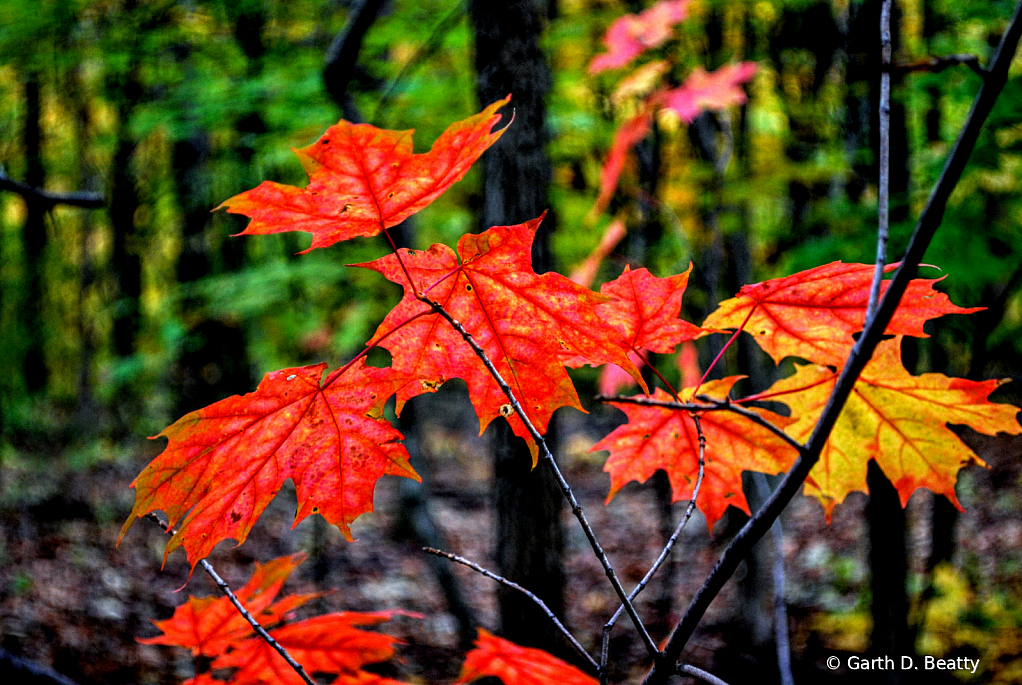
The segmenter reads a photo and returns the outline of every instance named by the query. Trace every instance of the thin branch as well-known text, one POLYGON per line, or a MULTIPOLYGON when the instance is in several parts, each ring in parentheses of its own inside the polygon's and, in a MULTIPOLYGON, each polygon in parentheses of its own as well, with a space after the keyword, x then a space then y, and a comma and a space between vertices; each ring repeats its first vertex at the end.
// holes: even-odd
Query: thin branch
POLYGON ((15 192, 23 196, 27 202, 34 202, 44 205, 47 210, 58 204, 73 206, 90 209, 101 208, 105 205, 105 198, 101 193, 87 192, 72 192, 64 193, 49 191, 34 187, 28 184, 10 179, 0 170, 0 190, 5 190, 15 192))
MULTIPOLYGON (((780 518, 776 518, 771 527, 771 533, 774 549, 774 557, 772 569, 773 582, 774 624, 775 642, 781 685, 795 685, 791 667, 791 657, 788 620, 786 605, 786 581, 784 551, 784 533, 780 518)), ((765 474, 755 472, 753 480, 761 500, 765 500, 772 494, 765 474)))
POLYGON ((806 447, 786 433, 780 428, 754 411, 741 406, 729 400, 718 400, 705 395, 699 395, 695 397, 706 404, 676 402, 670 401, 657 400, 644 396, 633 396, 629 397, 596 395, 596 401, 660 407, 679 410, 698 411, 729 411, 742 416, 773 433, 782 439, 801 454, 805 453, 806 447))
POLYGON ((599 670, 599 665, 542 600, 532 592, 518 584, 494 573, 475 563, 463 557, 430 547, 423 547, 423 552, 445 558, 468 567, 477 572, 497 582, 520 592, 536 603, 547 616, 568 640, 579 654, 591 665, 594 670, 599 670))
POLYGON ((953 54, 945 56, 925 58, 909 62, 902 62, 881 66, 884 71, 896 73, 904 73, 922 71, 935 73, 944 71, 948 68, 964 64, 977 74, 985 79, 988 71, 981 66, 978 56, 967 54, 953 54))
POLYGON ((355 73, 359 55, 365 36, 377 18, 384 4, 384 0, 363 0, 350 11, 345 25, 332 41, 325 55, 322 73, 324 86, 335 103, 344 111, 347 118, 352 118, 348 105, 347 87, 355 73))
POLYGON ((698 678, 712 685, 729 685, 724 681, 716 676, 696 667, 686 664, 678 666, 676 670, 677 675, 686 675, 698 678))
POLYGON ((502 377, 487 354, 468 331, 440 304, 420 294, 418 298, 449 323, 462 337, 484 364, 507 398, 513 410, 522 421, 538 448, 543 459, 551 469, 563 494, 567 499, 573 513, 579 522, 594 552, 600 561, 615 591, 624 605, 644 644, 656 661, 660 653, 627 595, 605 552, 596 537, 570 486, 565 479, 554 459, 545 440, 532 423, 508 384, 502 377))
POLYGON ((888 68, 891 62, 892 42, 890 25, 891 15, 891 0, 883 0, 881 8, 880 32, 881 36, 881 60, 882 66, 879 111, 879 177, 878 200, 878 230, 875 272, 870 291, 865 321, 869 320, 874 314, 879 297, 887 259, 887 249, 889 233, 890 189, 890 147, 891 75, 888 68))
POLYGON ((708 607, 752 547, 766 532, 797 492, 815 464, 857 379, 881 338, 911 279, 915 277, 923 256, 942 220, 948 200, 959 180, 978 139, 979 133, 997 98, 1007 81, 1009 67, 1022 35, 1022 2, 1020 2, 1003 37, 964 126, 922 213, 904 256, 872 320, 867 325, 852 350, 828 402, 802 454, 768 500, 734 537, 692 600, 688 609, 669 639, 660 662, 656 663, 643 681, 645 685, 663 685, 674 671, 673 667, 708 607))
MULTIPOLYGON (((295 660, 282 645, 273 638, 242 604, 224 579, 220 576, 206 559, 201 559, 199 563, 214 582, 251 626, 255 632, 281 656, 307 685, 320 685, 311 678, 302 665, 295 660)), ((143 517, 156 522, 168 535, 176 535, 176 531, 168 524, 164 524, 155 513, 148 513, 143 517)))
MULTIPOLYGON (((705 473, 705 460, 706 438, 702 429, 700 416, 692 414, 697 431, 699 448, 697 480, 690 500, 683 517, 653 565, 629 595, 629 599, 633 600, 643 590, 666 560, 683 530, 694 513, 697 499, 702 486, 705 473)), ((601 652, 601 659, 599 669, 601 684, 606 685, 609 673, 607 667, 609 652, 609 643, 610 633, 624 609, 622 604, 616 611, 610 620, 604 625, 601 652)))

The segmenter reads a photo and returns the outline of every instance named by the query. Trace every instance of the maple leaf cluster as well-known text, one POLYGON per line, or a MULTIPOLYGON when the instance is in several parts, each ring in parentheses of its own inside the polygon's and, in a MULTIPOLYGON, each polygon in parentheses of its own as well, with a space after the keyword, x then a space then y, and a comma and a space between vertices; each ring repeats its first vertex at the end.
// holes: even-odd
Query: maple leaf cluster
MULTIPOLYGON (((262 626, 272 626, 268 634, 311 674, 332 675, 331 685, 408 685, 363 669, 367 665, 391 660, 399 640, 393 636, 359 629, 381 624, 399 615, 422 619, 421 615, 398 611, 331 613, 285 624, 295 610, 323 593, 291 595, 276 600, 285 581, 306 558, 304 552, 271 560, 264 565, 257 564, 251 579, 234 595, 262 626)), ((189 649, 194 657, 204 656, 209 667, 182 685, 306 685, 300 676, 268 642, 255 636, 253 628, 225 597, 190 597, 169 619, 152 622, 163 634, 138 640, 142 644, 175 646, 189 649)), ((499 677, 507 685, 596 685, 597 681, 569 664, 541 650, 522 647, 480 629, 474 649, 468 651, 457 685, 462 685, 487 676, 499 677)))
MULTIPOLYGON (((596 292, 559 274, 533 272, 530 249, 542 216, 520 225, 495 227, 460 239, 456 251, 441 243, 424 250, 401 249, 360 266, 404 287, 403 297, 383 320, 362 354, 334 372, 319 364, 268 373, 253 393, 223 400, 183 417, 160 433, 168 447, 135 478, 136 502, 121 537, 137 517, 162 509, 176 528, 164 556, 183 546, 192 568, 222 540, 242 541, 287 478, 294 482, 299 502, 294 524, 318 512, 351 540, 350 523, 372 509, 375 484, 385 474, 417 479, 400 434, 384 416, 384 405, 394 396, 398 414, 407 401, 456 377, 465 381, 482 430, 500 416, 538 453, 533 431, 541 435, 558 407, 583 408, 566 368, 615 364, 642 388, 643 395, 612 401, 629 419, 592 448, 609 451, 610 499, 629 481, 645 481, 660 469, 668 474, 675 501, 694 498, 710 528, 730 504, 748 512, 740 475, 746 470, 775 474, 789 470, 798 455, 797 441, 809 436, 865 319, 873 266, 836 263, 742 288, 699 326, 679 318, 691 269, 664 279, 630 267, 596 292), (650 393, 638 366, 650 363, 649 355, 688 350, 687 376, 693 376, 692 340, 726 330, 747 332, 777 362, 792 356, 807 362, 771 388, 741 400, 729 397, 738 377, 698 381, 678 392, 666 384, 650 393), (369 367, 364 354, 377 346, 391 351, 391 366, 369 367), (788 416, 756 406, 762 400, 787 405, 788 416), (696 495, 702 437, 705 441, 703 484, 696 495)), ((933 374, 912 377, 900 361, 902 336, 926 336, 922 324, 941 315, 971 313, 932 288, 936 280, 912 280, 872 361, 866 367, 807 483, 806 493, 821 500, 827 516, 849 493, 866 489, 865 472, 871 458, 890 477, 904 503, 920 486, 948 496, 957 506, 953 488, 960 467, 983 462, 950 430, 947 423, 965 424, 983 433, 1021 433, 1014 407, 988 400, 1001 381, 972 381, 933 374)), ((224 203, 227 210, 253 218, 245 233, 311 232, 313 250, 354 237, 380 234, 444 193, 503 132, 493 130, 509 97, 448 128, 427 154, 412 154, 411 134, 340 122, 313 145, 297 151, 311 178, 304 190, 267 182, 224 203)), ((165 633, 151 642, 183 646, 211 659, 213 669, 235 669, 229 683, 298 682, 298 675, 220 599, 192 599, 160 627, 165 633)), ((270 634, 311 672, 334 674, 339 685, 389 682, 361 669, 392 656, 395 638, 358 629, 390 619, 393 613, 331 614, 273 628, 270 634)), ((507 683, 592 682, 588 676, 482 632, 460 682, 484 675, 497 675, 507 683)), ((238 595, 260 622, 276 623, 313 596, 275 597, 300 558, 291 556, 260 567, 238 595)), ((203 673, 193 685, 220 682, 203 673)))

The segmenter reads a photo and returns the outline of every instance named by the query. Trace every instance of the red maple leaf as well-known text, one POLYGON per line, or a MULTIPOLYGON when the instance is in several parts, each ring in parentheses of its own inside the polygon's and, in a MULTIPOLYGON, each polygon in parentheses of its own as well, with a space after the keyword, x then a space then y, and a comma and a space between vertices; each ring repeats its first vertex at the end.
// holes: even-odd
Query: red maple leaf
MULTIPOLYGON (((607 502, 630 481, 645 482, 658 470, 664 470, 670 479, 674 501, 691 499, 698 476, 699 441, 695 422, 688 411, 662 407, 610 402, 628 415, 628 421, 593 446, 589 451, 610 450, 610 455, 603 469, 612 477, 607 502)), ((797 457, 796 450, 780 437, 746 417, 727 411, 702 412, 701 422, 706 441, 704 480, 695 503, 705 516, 710 530, 730 504, 750 514, 742 488, 741 472, 748 470, 774 474, 786 471, 797 457)), ((733 384, 740 378, 736 376, 704 383, 701 387, 702 394, 721 399, 727 397, 733 384)), ((784 426, 792 420, 765 410, 755 410, 763 417, 779 426, 784 426)), ((658 387, 650 398, 659 402, 670 402, 672 398, 658 387)), ((681 390, 680 399, 691 402, 696 388, 681 390)))
MULTIPOLYGON (((742 287, 736 297, 725 301, 704 321, 703 326, 717 328, 744 328, 777 364, 790 355, 820 364, 842 367, 855 342, 852 335, 863 328, 875 265, 834 262, 788 276, 742 287)), ((925 321, 952 313, 967 314, 984 308, 962 308, 952 304, 947 296, 932 288, 940 279, 914 279, 910 283, 887 329, 886 334, 928 337, 922 328, 925 321)), ((886 292, 889 282, 882 283, 882 292, 886 292)), ((897 268, 896 264, 887 266, 887 272, 897 268)))
MULTIPOLYGON (((394 656, 393 644, 402 642, 393 636, 360 630, 354 626, 374 625, 390 619, 396 612, 376 612, 369 614, 344 612, 318 616, 272 630, 268 632, 308 673, 343 674, 354 676, 354 680, 341 680, 340 683, 359 682, 361 666, 386 660, 394 656)), ((211 665, 212 669, 231 668, 239 669, 231 678, 232 685, 253 685, 260 683, 279 685, 304 685, 304 681, 273 647, 261 638, 255 637, 234 644, 230 652, 216 658, 211 665)), ((361 681, 372 683, 371 677, 361 681)))
MULTIPOLYGON (((190 648, 193 654, 211 657, 223 654, 232 643, 248 637, 254 632, 251 626, 226 596, 200 598, 190 597, 186 603, 177 607, 172 618, 153 622, 164 633, 156 637, 137 640, 144 644, 161 644, 190 648)), ((258 564, 249 582, 234 594, 261 624, 272 625, 283 619, 286 614, 318 596, 320 593, 287 596, 277 602, 273 602, 289 575, 307 558, 305 552, 278 558, 263 565, 258 564)))
POLYGON ((166 449, 131 484, 136 490, 136 503, 120 534, 121 539, 136 517, 160 508, 178 529, 167 545, 165 555, 183 545, 192 567, 222 540, 232 537, 241 544, 262 512, 288 478, 294 480, 299 504, 294 525, 313 513, 320 513, 350 540, 349 524, 364 512, 372 511, 373 486, 382 475, 397 475, 418 479, 400 442, 403 436, 382 417, 384 402, 400 387, 409 383, 409 376, 366 366, 364 358, 321 381, 326 364, 287 369, 267 374, 255 392, 226 399, 182 417, 159 435, 170 439, 166 449))
POLYGON ((453 685, 463 685, 488 676, 498 677, 505 685, 597 685, 598 681, 575 667, 539 649, 522 647, 504 639, 495 636, 480 627, 474 649, 468 653, 459 678, 453 685))
POLYGON ((603 39, 607 52, 597 55, 590 64, 589 73, 594 74, 624 66, 647 50, 661 45, 673 36, 673 26, 686 18, 691 0, 662 0, 638 15, 628 14, 617 19, 608 29, 603 39))
POLYGON ((750 80, 758 70, 755 62, 741 62, 724 66, 708 74, 702 67, 696 67, 681 86, 660 94, 657 99, 664 107, 674 110, 688 123, 692 123, 701 112, 708 110, 719 110, 746 103, 747 97, 740 85, 750 80))
POLYGON ((467 383, 469 395, 480 422, 481 433, 498 415, 506 417, 515 434, 526 439, 536 459, 537 447, 493 377, 459 333, 417 297, 408 285, 401 261, 420 291, 440 305, 463 325, 487 353, 538 431, 544 433, 552 413, 560 406, 583 409, 561 359, 571 355, 595 364, 614 363, 626 369, 638 380, 641 376, 628 357, 618 331, 599 318, 595 306, 609 300, 553 272, 538 275, 532 270, 531 246, 542 217, 524 224, 491 228, 481 234, 462 236, 456 253, 445 245, 436 244, 426 251, 400 249, 400 260, 393 254, 360 266, 375 270, 406 289, 402 301, 389 313, 368 345, 382 345, 392 353, 394 368, 423 380, 411 383, 398 390, 398 412, 408 398, 434 390, 449 378, 462 378, 467 383))
POLYGON ((503 131, 490 132, 502 116, 494 113, 510 101, 510 96, 490 105, 480 113, 452 125, 437 139, 429 153, 413 154, 412 131, 382 130, 367 124, 353 124, 344 120, 333 126, 314 144, 294 151, 311 179, 305 189, 267 181, 220 204, 229 212, 243 214, 253 219, 241 235, 302 231, 314 234, 308 251, 360 236, 374 236, 424 208, 464 176, 480 155, 502 135, 503 131))

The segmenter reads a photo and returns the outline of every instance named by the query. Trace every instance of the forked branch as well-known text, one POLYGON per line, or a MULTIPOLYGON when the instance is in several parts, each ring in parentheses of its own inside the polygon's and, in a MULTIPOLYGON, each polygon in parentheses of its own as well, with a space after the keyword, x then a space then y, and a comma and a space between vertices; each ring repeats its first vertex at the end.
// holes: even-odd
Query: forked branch
POLYGON ((532 592, 518 584, 490 571, 479 565, 463 557, 430 547, 426 547, 422 549, 427 553, 442 557, 463 565, 497 582, 520 592, 533 601, 546 615, 562 633, 580 655, 596 670, 600 669, 599 665, 542 600, 532 592))
POLYGON ((675 671, 675 665, 710 603, 717 595, 755 543, 759 541, 797 492, 815 464, 855 383, 879 342, 909 283, 915 276, 924 254, 941 222, 950 196, 960 179, 984 123, 1007 80, 1008 71, 1022 34, 1022 2, 1020 2, 991 63, 987 77, 975 99, 967 120, 922 213, 905 254, 873 318, 868 322, 851 352, 825 408, 802 454, 767 501, 735 536, 693 598, 684 616, 672 633, 663 652, 663 658, 657 661, 644 680, 644 685, 663 685, 675 671))
MULTIPOLYGON (((311 678, 302 665, 293 658, 284 647, 272 637, 244 606, 233 592, 225 580, 219 575, 208 561, 201 559, 199 563, 214 582, 250 625, 257 634, 279 654, 307 685, 320 685, 311 678)), ((149 513, 143 516, 156 523, 169 535, 175 535, 176 531, 168 524, 164 524, 155 513, 149 513)))

